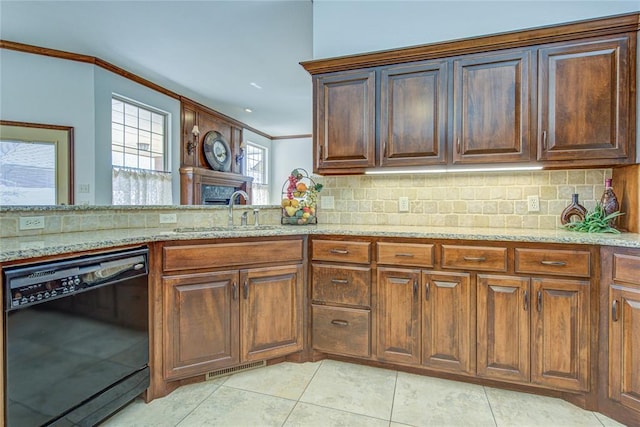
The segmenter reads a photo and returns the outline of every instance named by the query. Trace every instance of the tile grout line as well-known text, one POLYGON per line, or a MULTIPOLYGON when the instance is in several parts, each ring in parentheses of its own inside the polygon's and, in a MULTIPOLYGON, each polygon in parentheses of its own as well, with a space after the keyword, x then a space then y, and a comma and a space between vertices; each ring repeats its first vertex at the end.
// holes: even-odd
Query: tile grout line
POLYGON ((482 386, 483 391, 493 418, 495 426, 497 427, 498 425, 492 405, 487 393, 486 388, 485 386, 482 386))
POLYGON ((216 388, 199 402, 192 410, 187 413, 176 423, 174 427, 179 427, 180 424, 195 411, 210 397, 216 392, 220 389, 230 376, 228 376, 222 383, 218 384, 216 388))
POLYGON ((304 394, 322 366, 325 359, 324 359, 320 361, 319 365, 310 379, 307 383, 302 392, 298 397, 296 400, 296 402, 291 410, 285 419, 282 424, 282 426, 284 426, 290 417, 290 416, 300 402, 300 399, 304 394))
POLYGON ((396 369, 395 374, 395 379, 394 388, 391 405, 391 411, 389 417, 389 427, 391 427, 392 420, 393 416, 393 412, 395 403, 396 391, 397 393, 398 377, 399 373, 396 369))

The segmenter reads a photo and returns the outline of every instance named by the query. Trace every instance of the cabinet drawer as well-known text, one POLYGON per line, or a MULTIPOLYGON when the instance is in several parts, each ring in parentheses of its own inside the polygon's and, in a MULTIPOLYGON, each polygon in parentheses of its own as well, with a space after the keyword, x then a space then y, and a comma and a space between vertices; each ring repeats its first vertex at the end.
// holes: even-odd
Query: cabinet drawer
POLYGON ((368 242, 329 240, 312 240, 312 259, 322 261, 331 261, 370 264, 370 243, 368 242))
POLYGON ((370 311, 346 308, 312 305, 313 323, 312 331, 313 341, 313 348, 319 351, 330 353, 350 355, 364 357, 370 357, 370 311))
POLYGON ((517 273, 540 274, 559 275, 583 277, 590 277, 590 252, 586 251, 561 250, 529 249, 515 248, 515 270, 517 273))
POLYGON ((298 240, 286 240, 251 242, 169 246, 163 247, 163 270, 167 271, 245 265, 259 263, 275 263, 297 261, 302 261, 303 255, 302 239, 298 240))
POLYGON ((507 248, 501 247, 460 246, 456 245, 442 245, 442 267, 447 268, 471 270, 494 271, 503 272, 507 270, 507 248))
POLYGON ((616 280, 634 284, 640 284, 640 255, 636 256, 617 253, 614 256, 613 278, 616 280))
POLYGON ((362 306, 370 306, 370 298, 371 270, 367 267, 347 266, 337 267, 328 265, 314 264, 312 267, 312 300, 321 302, 362 306))
POLYGON ((416 266, 432 267, 434 262, 434 244, 428 244, 392 243, 384 242, 377 242, 377 259, 379 264, 416 266))

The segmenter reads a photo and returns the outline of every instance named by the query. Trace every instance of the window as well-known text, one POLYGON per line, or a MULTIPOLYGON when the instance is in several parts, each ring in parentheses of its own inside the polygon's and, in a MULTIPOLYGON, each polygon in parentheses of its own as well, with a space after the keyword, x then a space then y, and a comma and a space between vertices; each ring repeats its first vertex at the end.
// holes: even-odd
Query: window
POLYGON ((252 204, 261 205, 269 204, 269 189, 267 176, 267 148, 247 141, 245 149, 245 170, 247 176, 253 177, 252 190, 252 204))
POLYGON ((118 205, 172 205, 171 186, 171 174, 168 170, 168 160, 165 154, 167 149, 167 120, 168 114, 119 97, 112 97, 112 128, 111 132, 112 142, 112 203, 118 205))
POLYGON ((0 121, 0 206, 19 205, 27 206, 40 205, 73 204, 72 182, 73 172, 73 127, 4 121, 0 121))

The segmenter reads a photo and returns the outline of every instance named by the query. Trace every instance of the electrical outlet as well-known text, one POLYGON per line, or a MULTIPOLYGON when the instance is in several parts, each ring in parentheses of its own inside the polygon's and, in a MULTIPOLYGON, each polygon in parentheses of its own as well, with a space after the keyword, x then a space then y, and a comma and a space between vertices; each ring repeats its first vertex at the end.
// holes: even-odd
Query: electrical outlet
POLYGON ((79 184, 79 190, 78 188, 79 193, 90 193, 90 184, 79 184))
POLYGON ((44 229, 44 216, 32 216, 28 217, 19 217, 19 229, 21 230, 44 229))
POLYGON ((399 212, 409 212, 409 201, 408 197, 399 197, 399 212))
POLYGON ((323 209, 334 209, 334 196, 321 196, 320 199, 320 208, 323 209))
POLYGON ((159 223, 163 224, 176 223, 177 221, 177 216, 174 212, 174 214, 160 214, 159 217, 159 223))
POLYGON ((528 212, 539 212, 540 210, 539 196, 537 195, 531 195, 527 197, 528 207, 528 212))

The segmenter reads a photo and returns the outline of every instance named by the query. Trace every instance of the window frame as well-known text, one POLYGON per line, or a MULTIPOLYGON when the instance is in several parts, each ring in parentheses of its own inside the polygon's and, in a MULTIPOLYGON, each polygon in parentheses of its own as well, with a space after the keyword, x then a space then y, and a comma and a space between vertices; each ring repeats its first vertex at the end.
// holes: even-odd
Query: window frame
MULTIPOLYGON (((128 97, 116 93, 112 93, 111 100, 111 115, 110 122, 111 136, 110 140, 111 152, 111 167, 127 168, 171 173, 171 166, 169 124, 171 113, 128 97), (113 114, 113 101, 116 100, 143 110, 163 116, 163 121, 162 166, 162 170, 139 167, 139 160, 138 167, 134 167, 123 165, 114 165, 113 160, 113 127, 114 123, 113 114)), ((136 154, 139 158, 139 151, 139 148, 136 154)), ((125 148, 124 140, 122 147, 125 148)), ((127 126, 123 122, 122 126, 127 126)), ((139 126, 135 128, 139 131, 139 126)), ((123 152, 123 158, 125 153, 123 152)))

